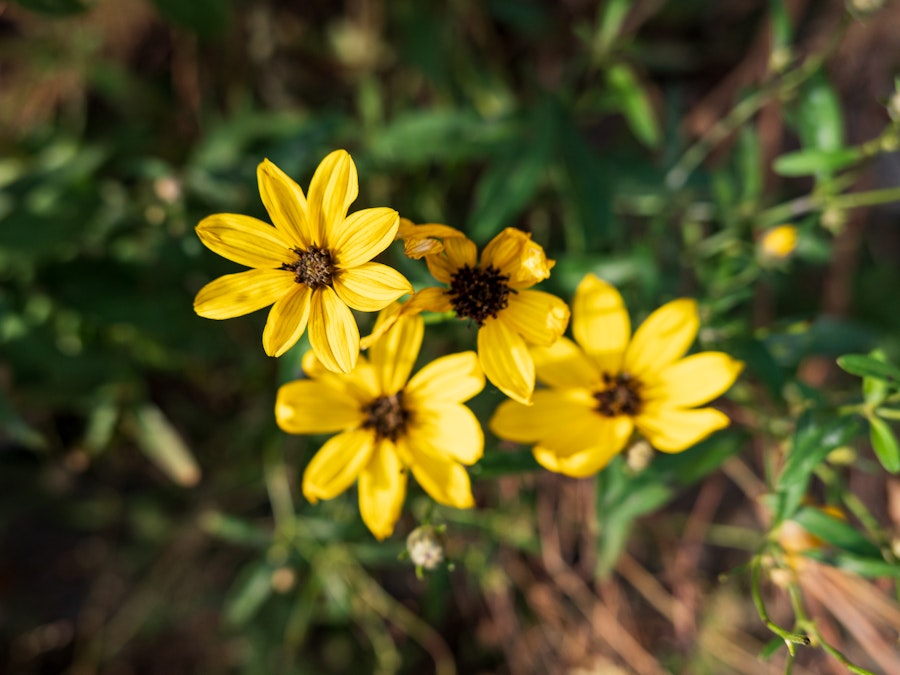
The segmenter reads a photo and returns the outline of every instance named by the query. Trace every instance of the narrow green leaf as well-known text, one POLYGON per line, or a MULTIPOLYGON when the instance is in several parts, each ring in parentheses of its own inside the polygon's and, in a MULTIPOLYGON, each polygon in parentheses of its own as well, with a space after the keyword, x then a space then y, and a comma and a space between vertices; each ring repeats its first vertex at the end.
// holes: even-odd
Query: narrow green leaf
POLYGON ((820 550, 811 550, 803 554, 807 557, 823 562, 832 566, 870 578, 900 578, 900 564, 893 563, 880 559, 875 559, 858 556, 851 553, 839 552, 828 552, 820 550))
POLYGON ((853 165, 863 158, 863 153, 859 148, 851 147, 832 150, 809 149, 788 153, 780 156, 773 162, 773 170, 780 175, 790 177, 818 174, 824 172, 833 173, 853 165))
POLYGON ((607 82, 610 88, 616 95, 618 103, 618 108, 625 118, 636 137, 646 146, 654 149, 658 147, 661 140, 661 132, 655 113, 648 96, 638 79, 630 68, 626 64, 619 63, 611 66, 607 71, 607 82))
POLYGON ((780 48, 787 47, 791 45, 793 31, 790 16, 785 5, 784 0, 771 0, 770 7, 770 12, 772 24, 773 43, 773 47, 780 48))
POLYGON ((759 656, 762 660, 767 660, 777 652, 781 648, 785 647, 785 642, 783 638, 779 637, 774 637, 761 649, 759 656))
POLYGON ((271 578, 275 568, 266 561, 255 561, 244 567, 230 592, 225 604, 224 614, 226 623, 234 627, 241 626, 254 617, 265 601, 269 598, 273 591, 272 587, 271 578))
POLYGON ((877 457, 884 468, 889 472, 895 474, 900 472, 900 445, 890 425, 884 420, 878 417, 872 416, 868 418, 870 425, 870 442, 877 457))
POLYGON ((804 505, 791 518, 811 534, 816 536, 833 546, 861 556, 881 559, 881 550, 848 522, 831 516, 820 509, 804 505))
POLYGON ((897 383, 900 383, 900 369, 892 365, 870 355, 854 354, 846 354, 837 358, 837 364, 848 373, 862 377, 869 377, 881 380, 892 380, 897 383))
POLYGON ((632 0, 608 0, 603 5, 598 27, 598 37, 596 46, 598 54, 602 54, 608 51, 618 36, 625 19, 632 3, 632 0))
POLYGON ((184 487, 191 487, 197 484, 201 477, 201 471, 192 453, 180 434, 161 410, 151 403, 146 403, 137 408, 133 414, 134 437, 139 447, 150 460, 174 482, 184 487))
POLYGON ((842 149, 844 141, 844 122, 840 100, 834 88, 822 71, 818 75, 810 79, 800 93, 798 104, 798 112, 797 125, 803 147, 825 151, 836 151, 842 149))
POLYGON ((763 182, 763 165, 761 149, 758 135, 755 128, 751 126, 744 126, 738 135, 737 158, 737 164, 740 183, 742 187, 742 201, 752 203, 757 202, 762 192, 763 182))

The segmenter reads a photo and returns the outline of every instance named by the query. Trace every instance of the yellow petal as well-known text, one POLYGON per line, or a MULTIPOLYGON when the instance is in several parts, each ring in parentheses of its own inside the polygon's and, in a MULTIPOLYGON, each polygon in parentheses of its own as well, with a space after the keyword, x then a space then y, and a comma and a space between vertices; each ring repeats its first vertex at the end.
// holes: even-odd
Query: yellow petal
POLYGON ((441 504, 458 508, 471 508, 474 504, 469 477, 464 467, 453 460, 440 458, 426 453, 414 454, 415 460, 411 466, 413 474, 420 485, 434 500, 441 504))
POLYGON ((533 453, 537 462, 549 470, 575 478, 585 478, 595 474, 606 466, 612 458, 624 448, 633 430, 633 424, 630 418, 625 417, 605 418, 593 445, 568 455, 561 455, 542 446, 533 447, 533 453))
POLYGON ((350 310, 330 287, 322 287, 313 291, 312 295, 309 322, 309 334, 310 344, 317 358, 329 371, 349 373, 355 367, 359 352, 359 337, 358 326, 350 310))
POLYGON ((699 442, 715 431, 727 427, 730 423, 729 418, 722 412, 710 407, 690 410, 663 406, 648 406, 635 420, 637 426, 640 431, 654 447, 663 452, 675 453, 683 451, 699 442))
POLYGON ((664 368, 642 392, 642 397, 672 407, 690 407, 706 403, 727 391, 743 369, 744 364, 721 352, 704 352, 686 357, 664 368))
POLYGON ((573 320, 573 337, 585 352, 591 355, 601 372, 615 374, 621 371, 623 358, 630 338, 630 319, 622 298, 618 291, 611 285, 592 274, 587 274, 576 289, 572 304, 573 320))
POLYGON ((294 283, 295 287, 275 303, 269 313, 263 335, 263 344, 265 352, 270 356, 277 357, 281 356, 294 345, 306 329, 310 310, 310 299, 312 292, 307 285, 294 283))
POLYGON ((205 285, 198 293, 194 301, 195 312, 202 317, 213 319, 225 319, 244 315, 265 307, 273 303, 297 286, 292 273, 284 270, 255 269, 223 276, 205 285))
POLYGON ((625 354, 624 369, 630 374, 639 378, 646 375, 648 380, 654 375, 683 356, 695 339, 699 326, 699 319, 696 302, 691 299, 678 299, 664 305, 652 313, 637 330, 625 354))
POLYGON ((344 150, 336 150, 324 158, 317 168, 310 184, 307 201, 310 227, 310 234, 313 244, 320 246, 333 243, 340 234, 336 230, 344 221, 349 207, 358 195, 358 178, 355 165, 349 154, 344 150))
POLYGON ((291 250, 294 245, 274 227, 258 219, 243 215, 222 213, 206 217, 196 226, 196 232, 204 245, 219 255, 240 264, 255 268, 269 269, 280 268, 282 264, 296 259, 296 255, 291 250))
POLYGON ((340 494, 353 484, 360 472, 368 463, 372 455, 374 443, 374 433, 366 428, 343 432, 327 441, 309 463, 304 473, 302 483, 302 491, 307 500, 314 504, 321 499, 330 499, 340 494))
POLYGON ((401 390, 407 382, 412 368, 418 356, 424 333, 424 322, 420 314, 415 314, 400 317, 379 341, 371 349, 370 356, 372 364, 378 376, 382 394, 391 395, 401 390))
POLYGON ((534 387, 535 377, 534 364, 525 342, 502 318, 488 319, 478 331, 477 343, 479 360, 485 375, 497 388, 511 398, 525 404, 530 404, 534 387))
POLYGON ((467 265, 473 269, 477 263, 477 248, 472 241, 464 237, 456 237, 444 240, 444 249, 442 254, 426 256, 426 263, 431 273, 435 279, 443 283, 450 284, 452 277, 458 270, 467 265))
POLYGON ((333 253, 335 266, 339 269, 351 268, 371 260, 386 249, 394 240, 397 231, 399 219, 397 212, 392 209, 380 207, 361 210, 350 215, 340 225, 336 225, 329 241, 330 246, 333 253))
POLYGON ((581 389, 567 390, 539 390, 534 393, 534 404, 529 406, 513 401, 503 402, 496 410, 489 423, 490 430, 500 438, 521 443, 534 443, 555 436, 560 430, 584 423, 585 418, 593 418, 597 414, 592 410, 596 403, 589 391, 581 389))
POLYGON ((504 320, 529 343, 542 346, 548 346, 554 343, 565 331, 569 318, 569 307, 559 298, 546 292, 531 290, 522 290, 517 293, 508 295, 508 306, 502 311, 504 320))
POLYGON ((527 288, 549 277, 554 261, 548 260, 542 247, 531 240, 531 235, 515 228, 506 228, 490 241, 482 252, 481 267, 492 266, 508 277, 510 287, 516 289, 527 288))
POLYGON ((327 382, 308 380, 298 380, 283 385, 278 389, 275 407, 275 414, 278 425, 285 432, 295 434, 310 434, 331 433, 359 427, 365 419, 358 401, 346 395, 346 391, 329 386, 327 382))
POLYGON ((404 304, 407 312, 418 312, 425 311, 441 313, 450 311, 453 309, 450 297, 446 289, 437 287, 429 287, 416 292, 410 300, 404 304))
POLYGON ((452 237, 464 237, 463 233, 456 229, 442 224, 426 224, 416 225, 407 219, 401 217, 397 238, 404 240, 404 252, 407 257, 414 259, 420 259, 427 255, 437 254, 444 250, 442 239, 452 237))
POLYGON ((482 457, 484 444, 483 434, 479 421, 470 409, 460 404, 433 404, 425 408, 416 408, 407 436, 415 464, 421 452, 445 459, 450 459, 468 465, 474 464, 482 457))
POLYGON ((274 225, 290 243, 303 249, 308 248, 311 244, 309 233, 307 205, 302 188, 273 163, 266 159, 258 165, 257 173, 259 192, 264 205, 274 225))
POLYGON ((397 452, 390 441, 380 441, 377 445, 369 463, 361 472, 359 478, 359 505, 361 517, 374 536, 380 541, 392 535, 396 523, 400 516, 406 493, 407 476, 399 460, 397 452))
POLYGON ((404 276, 392 268, 380 263, 369 262, 350 269, 338 270, 332 278, 333 288, 340 298, 350 307, 362 311, 378 311, 403 295, 413 292, 412 286, 404 276))
POLYGON ((485 380, 475 351, 469 351, 443 356, 429 363, 413 376, 406 388, 406 394, 413 400, 422 405, 444 403, 461 403, 473 397, 483 389, 485 380))
POLYGON ((550 387, 559 388, 576 388, 592 389, 600 380, 600 374, 592 361, 588 359, 578 346, 572 341, 565 337, 561 337, 552 345, 548 347, 531 347, 530 349, 535 365, 537 379, 550 387))

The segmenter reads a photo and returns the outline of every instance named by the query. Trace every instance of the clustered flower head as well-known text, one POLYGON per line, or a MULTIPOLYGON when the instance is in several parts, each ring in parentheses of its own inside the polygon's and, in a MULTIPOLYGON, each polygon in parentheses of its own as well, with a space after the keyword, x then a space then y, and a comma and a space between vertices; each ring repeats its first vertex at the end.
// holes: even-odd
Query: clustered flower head
POLYGON ((258 168, 259 192, 272 224, 240 214, 212 214, 197 226, 198 237, 212 251, 252 269, 214 279, 198 292, 194 304, 197 314, 214 319, 237 317, 271 305, 263 336, 263 347, 270 356, 283 356, 308 328, 310 348, 302 360, 304 377, 279 387, 274 414, 281 429, 292 434, 331 434, 303 471, 302 492, 311 503, 334 498, 356 484, 362 520, 378 540, 392 535, 403 508, 409 473, 433 500, 448 507, 471 508, 475 504, 467 469, 482 457, 485 442, 479 420, 464 403, 482 391, 486 379, 510 399, 498 406, 489 427, 501 439, 530 444, 536 460, 549 470, 577 477, 592 476, 625 448, 636 431, 660 452, 681 452, 730 422, 724 412, 703 405, 728 390, 743 366, 724 353, 707 352, 684 357, 700 327, 695 301, 676 299, 652 313, 632 337, 629 316, 618 290, 593 275, 586 276, 576 291, 572 308, 574 341, 564 337, 571 311, 563 299, 532 287, 549 278, 554 263, 529 233, 506 227, 481 250, 461 232, 444 224, 415 225, 388 208, 369 208, 347 215, 358 194, 357 169, 346 150, 329 153, 316 170, 307 193, 267 159, 258 168), (475 332, 476 350, 439 357, 412 374, 426 332, 422 312, 439 312, 467 322, 475 332), (438 284, 416 291, 401 273, 373 259, 399 238, 409 259, 423 259, 438 284), (379 313, 371 334, 362 340, 352 310, 379 313))

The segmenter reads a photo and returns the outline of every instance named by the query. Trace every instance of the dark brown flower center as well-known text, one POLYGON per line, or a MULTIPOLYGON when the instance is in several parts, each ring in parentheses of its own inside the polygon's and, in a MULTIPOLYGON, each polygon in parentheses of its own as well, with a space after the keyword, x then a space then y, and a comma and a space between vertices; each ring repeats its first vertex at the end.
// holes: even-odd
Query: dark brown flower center
POLYGON ((410 413, 403 405, 403 391, 392 395, 379 397, 362 408, 366 417, 362 424, 363 428, 369 428, 374 429, 378 440, 387 439, 395 441, 405 433, 406 427, 410 420, 410 413))
POLYGON ((458 317, 472 319, 481 326, 488 317, 496 318, 499 312, 508 306, 508 294, 516 292, 508 286, 509 276, 501 274, 499 270, 492 266, 482 268, 465 265, 454 273, 451 279, 449 293, 452 306, 458 317))
POLYGON ((640 413, 643 402, 640 393, 641 383, 634 379, 626 372, 614 376, 604 372, 603 377, 604 388, 593 393, 597 403, 595 410, 604 416, 613 417, 621 415, 634 416, 640 413))
POLYGON ((296 282, 315 288, 331 285, 335 269, 330 251, 315 245, 305 249, 296 248, 292 250, 297 256, 297 260, 291 263, 283 263, 280 268, 294 272, 296 282))

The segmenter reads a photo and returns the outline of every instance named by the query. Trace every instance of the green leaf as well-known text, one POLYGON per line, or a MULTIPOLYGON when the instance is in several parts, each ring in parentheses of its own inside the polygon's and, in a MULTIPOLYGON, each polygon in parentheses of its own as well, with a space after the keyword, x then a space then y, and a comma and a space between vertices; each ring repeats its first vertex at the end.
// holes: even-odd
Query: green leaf
POLYGON ((32 11, 50 15, 65 16, 80 13, 89 9, 90 5, 81 0, 14 0, 21 6, 32 11))
POLYGON ((161 14, 169 20, 191 31, 204 38, 210 38, 223 34, 229 18, 229 0, 152 0, 161 14))
POLYGON ((763 660, 767 660, 781 648, 785 647, 785 640, 780 637, 775 637, 768 642, 760 651, 759 658, 763 660))
POLYGON ((806 492, 810 476, 817 466, 822 463, 830 452, 836 448, 844 445, 858 433, 859 425, 854 418, 846 417, 833 418, 826 421, 817 421, 808 410, 798 421, 786 462, 776 481, 776 494, 777 498, 775 519, 776 523, 790 517, 794 514, 806 492))
POLYGON ((798 103, 797 127, 804 148, 816 149, 826 151, 836 151, 842 148, 844 141, 844 121, 839 97, 823 72, 819 71, 818 75, 810 79, 801 92, 798 103))
POLYGON ((790 15, 785 4, 784 0, 772 0, 770 4, 770 11, 772 23, 773 47, 789 47, 792 39, 793 29, 790 15))
POLYGON ((739 180, 742 187, 742 201, 753 204, 757 202, 762 192, 763 182, 763 165, 761 149, 758 134, 753 126, 744 126, 740 131, 738 138, 737 154, 736 156, 739 180))
POLYGON ((841 569, 870 578, 900 578, 900 564, 888 562, 882 559, 877 560, 870 558, 858 556, 851 553, 837 552, 828 552, 820 550, 811 550, 804 553, 805 557, 820 561, 841 569))
POLYGON ((201 472, 192 453, 180 434, 161 410, 151 403, 146 403, 137 408, 132 415, 134 436, 139 447, 152 462, 175 483, 183 487, 192 487, 200 480, 201 472))
POLYGON ((831 516, 820 509, 808 506, 803 506, 790 518, 811 534, 816 536, 833 546, 861 556, 881 559, 881 553, 879 548, 862 534, 848 522, 831 516))
POLYGON ((607 0, 603 6, 598 28, 597 39, 595 46, 597 54, 602 54, 608 51, 620 33, 622 25, 632 4, 632 0, 607 0))
POLYGON ((863 157, 862 151, 858 148, 840 148, 833 150, 809 149, 788 153, 776 158, 773 164, 773 169, 777 174, 789 177, 819 174, 824 172, 833 173, 859 162, 863 157))
POLYGON ((895 474, 900 470, 900 445, 890 425, 884 420, 875 416, 868 417, 870 425, 870 442, 879 461, 888 472, 895 474))
POLYGON ((658 147, 661 139, 661 131, 649 98, 638 79, 630 68, 626 64, 619 63, 611 66, 606 73, 608 85, 616 96, 618 110, 622 113, 636 137, 646 146, 654 149, 658 147))
POLYGON ((226 623, 234 627, 241 626, 253 618, 272 593, 271 577, 275 570, 274 566, 265 561, 255 561, 244 567, 230 592, 225 604, 224 615, 226 623))
POLYGON ((892 365, 870 355, 854 354, 846 354, 837 358, 837 364, 848 373, 862 377, 869 377, 881 380, 893 380, 897 383, 900 383, 900 369, 892 365))

